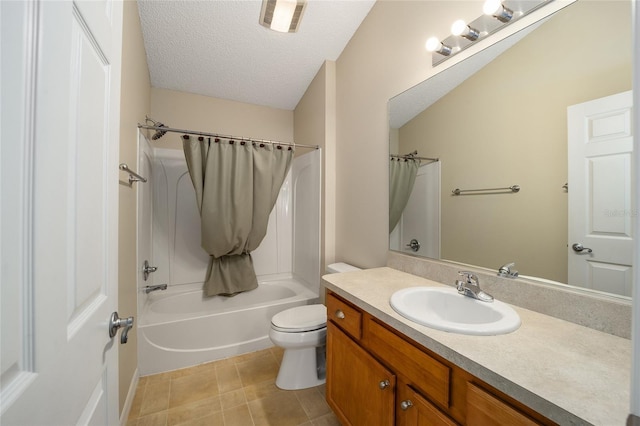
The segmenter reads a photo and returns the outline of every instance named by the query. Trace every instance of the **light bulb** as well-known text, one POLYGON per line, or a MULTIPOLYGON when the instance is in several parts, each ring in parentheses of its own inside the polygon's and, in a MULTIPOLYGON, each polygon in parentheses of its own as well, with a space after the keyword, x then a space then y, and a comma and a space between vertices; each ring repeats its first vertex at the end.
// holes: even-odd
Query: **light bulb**
POLYGON ((425 46, 427 51, 432 52, 434 52, 440 49, 441 43, 438 39, 437 37, 430 37, 426 42, 425 46))
POLYGON ((480 36, 479 31, 469 26, 462 20, 457 20, 452 24, 451 29, 451 33, 455 36, 460 36, 465 38, 471 41, 475 41, 480 36))
POLYGON ((486 15, 494 15, 499 11, 502 6, 502 4, 501 0, 486 0, 483 6, 483 13, 486 15))
POLYGON ((452 48, 440 42, 438 38, 434 37, 430 37, 426 42, 425 47, 427 51, 431 52, 435 52, 441 54, 445 56, 449 56, 452 52, 452 48))
POLYGON ((501 0, 486 0, 483 6, 483 13, 486 15, 494 16, 495 18, 504 23, 509 22, 513 17, 514 12, 510 9, 503 5, 501 0))
POLYGON ((467 29, 467 25, 464 20, 457 20, 452 24, 451 29, 451 33, 456 36, 461 36, 467 29))

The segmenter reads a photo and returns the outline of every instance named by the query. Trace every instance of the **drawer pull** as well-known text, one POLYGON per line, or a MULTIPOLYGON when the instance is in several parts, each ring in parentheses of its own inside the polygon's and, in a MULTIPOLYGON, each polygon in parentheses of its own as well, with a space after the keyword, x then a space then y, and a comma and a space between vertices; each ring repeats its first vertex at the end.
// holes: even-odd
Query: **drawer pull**
POLYGON ((345 317, 345 315, 343 311, 339 309, 337 311, 336 309, 335 316, 339 319, 344 319, 345 317))
POLYGON ((389 380, 382 380, 384 381, 380 381, 379 386, 380 389, 383 390, 387 388, 391 385, 389 380))
POLYGON ((413 404, 411 400, 404 400, 406 401, 402 401, 400 404, 401 409, 404 411, 408 410, 409 408, 413 406, 413 404))

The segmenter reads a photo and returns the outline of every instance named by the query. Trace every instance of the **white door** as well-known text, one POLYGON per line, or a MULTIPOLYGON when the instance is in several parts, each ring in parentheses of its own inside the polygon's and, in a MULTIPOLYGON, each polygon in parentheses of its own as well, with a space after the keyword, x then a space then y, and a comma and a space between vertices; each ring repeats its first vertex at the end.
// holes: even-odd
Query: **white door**
POLYGON ((569 207, 569 236, 568 244, 569 284, 631 297, 632 285, 632 261, 633 243, 632 222, 633 218, 632 157, 633 146, 632 123, 632 94, 630 91, 568 107, 569 207))
POLYGON ((118 339, 109 338, 108 321, 117 304, 117 250, 119 109, 122 3, 109 1, 0 1, 2 53, 1 234, 1 352, 0 425, 118 425, 117 352, 118 339))
POLYGON ((440 259, 440 179, 441 163, 437 161, 420 166, 409 200, 403 212, 400 223, 401 233, 401 250, 408 253, 413 253, 423 256, 436 259, 440 259), (411 240, 417 241, 419 246, 418 250, 411 249, 411 240))

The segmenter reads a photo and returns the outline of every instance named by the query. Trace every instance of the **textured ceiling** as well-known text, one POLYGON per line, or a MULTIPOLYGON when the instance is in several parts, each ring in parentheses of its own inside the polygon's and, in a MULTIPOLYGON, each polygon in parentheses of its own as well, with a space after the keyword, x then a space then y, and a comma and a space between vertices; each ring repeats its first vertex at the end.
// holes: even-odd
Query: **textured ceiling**
POLYGON ((251 0, 174 0, 168 1, 138 0, 143 35, 152 86, 289 110, 293 110, 325 60, 336 60, 376 0, 308 0, 298 33, 280 33, 269 30, 259 24, 261 1, 251 0))

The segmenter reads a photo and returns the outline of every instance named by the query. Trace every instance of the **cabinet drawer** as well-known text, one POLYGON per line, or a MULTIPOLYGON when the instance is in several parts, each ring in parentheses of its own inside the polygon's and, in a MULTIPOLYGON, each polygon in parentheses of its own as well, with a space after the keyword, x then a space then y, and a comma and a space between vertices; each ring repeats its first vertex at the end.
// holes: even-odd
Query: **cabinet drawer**
POLYGON ((368 316, 365 327, 365 339, 371 351, 389 363, 396 372, 412 379, 411 384, 421 390, 425 395, 445 408, 449 408, 450 384, 451 369, 418 348, 378 323, 368 316))
POLYGON ((358 310, 340 299, 330 292, 326 298, 327 314, 328 320, 332 321, 353 337, 359 340, 362 336, 362 313, 358 310))
POLYGON ((467 425, 485 425, 489 426, 493 425, 498 426, 502 425, 519 426, 532 426, 541 424, 534 421, 527 416, 490 393, 468 381, 467 388, 467 425))

